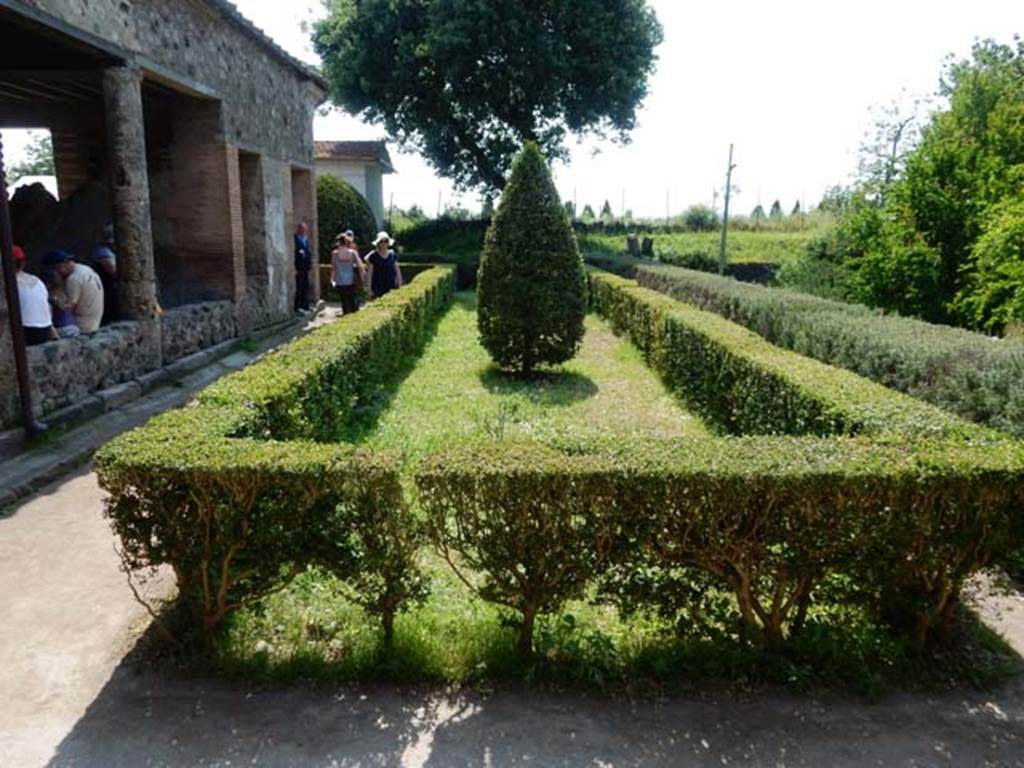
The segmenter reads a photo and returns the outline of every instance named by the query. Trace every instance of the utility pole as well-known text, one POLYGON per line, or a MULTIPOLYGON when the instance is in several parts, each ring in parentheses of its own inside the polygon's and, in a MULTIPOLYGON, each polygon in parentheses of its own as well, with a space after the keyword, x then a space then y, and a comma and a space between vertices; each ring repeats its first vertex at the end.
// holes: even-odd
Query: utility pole
POLYGON ((437 216, 438 220, 441 216, 442 196, 442 190, 439 189, 438 193, 437 210, 437 216))
POLYGON ((665 222, 667 228, 670 224, 670 193, 669 189, 666 189, 666 213, 665 222))
POLYGON ((393 215, 394 211, 394 194, 392 191, 390 194, 389 208, 388 223, 389 228, 394 231, 393 215))
POLYGON ((719 274, 724 276, 726 259, 727 232, 731 191, 731 177, 733 170, 737 167, 733 163, 733 145, 730 143, 726 184, 724 196, 724 212, 722 222, 719 259, 719 274))

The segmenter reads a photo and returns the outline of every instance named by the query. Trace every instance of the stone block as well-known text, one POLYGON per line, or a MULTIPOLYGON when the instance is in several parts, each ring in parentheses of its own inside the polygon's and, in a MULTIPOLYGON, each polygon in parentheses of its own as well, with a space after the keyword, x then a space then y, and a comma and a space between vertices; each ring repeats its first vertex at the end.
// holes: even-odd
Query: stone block
POLYGON ((25 431, 21 427, 0 432, 0 461, 4 460, 18 454, 24 448, 25 442, 25 431))
POLYGON ((216 362, 218 356, 215 349, 209 349, 203 351, 194 353, 167 366, 164 369, 168 377, 173 380, 179 380, 199 369, 216 362))
POLYGON ((105 412, 104 405, 102 400, 94 395, 90 395, 78 401, 71 405, 52 413, 44 421, 50 429, 71 427, 76 424, 95 418, 105 412))
POLYGON ((142 395, 143 389, 140 383, 136 381, 129 381, 98 392, 96 396, 103 402, 105 412, 119 408, 136 399, 142 395))
POLYGON ((220 364, 227 368, 234 370, 238 370, 244 368, 253 360, 254 356, 245 352, 236 352, 220 360, 220 364))
POLYGON ((167 383, 169 378, 165 369, 162 368, 139 376, 136 380, 140 386, 143 393, 147 393, 167 383))
POLYGON ((237 327, 234 303, 226 301, 218 301, 186 305, 167 311, 162 319, 162 340, 163 358, 165 365, 175 363, 199 351, 210 348, 236 337, 237 327))

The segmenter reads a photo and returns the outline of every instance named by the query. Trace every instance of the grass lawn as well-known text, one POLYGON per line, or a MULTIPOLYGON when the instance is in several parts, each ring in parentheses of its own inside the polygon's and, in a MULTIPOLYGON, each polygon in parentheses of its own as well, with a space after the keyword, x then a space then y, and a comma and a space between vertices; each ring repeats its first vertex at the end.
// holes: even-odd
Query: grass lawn
POLYGON ((586 334, 582 350, 573 360, 530 381, 513 378, 495 369, 486 351, 478 344, 474 294, 459 294, 454 306, 441 321, 436 335, 410 375, 395 391, 386 392, 379 402, 364 410, 343 439, 367 443, 374 448, 400 450, 411 461, 459 441, 500 439, 506 437, 526 437, 542 440, 600 435, 684 437, 708 434, 700 420, 686 412, 645 365, 640 353, 628 342, 615 336, 604 321, 590 314, 586 321, 586 334))
MULTIPOLYGON (((540 617, 535 634, 535 658, 524 664, 515 653, 515 632, 502 610, 475 597, 431 547, 424 547, 419 558, 431 589, 427 601, 398 616, 392 648, 383 647, 379 623, 362 612, 341 582, 315 569, 304 573, 287 589, 232 617, 216 651, 219 669, 251 679, 388 680, 405 683, 463 683, 509 679, 599 687, 679 686, 697 679, 764 680, 791 685, 838 685, 873 694, 890 686, 1001 679, 1018 667, 1004 645, 979 623, 968 620, 966 638, 948 658, 921 660, 852 608, 815 608, 805 633, 777 653, 763 654, 737 637, 721 618, 726 594, 706 593, 700 622, 681 617, 678 622, 651 615, 621 616, 617 609, 593 598, 569 603, 559 615, 540 617)), ((408 470, 419 457, 458 441, 530 436, 544 440, 592 434, 674 436, 682 440, 706 434, 706 428, 668 393, 631 344, 614 336, 604 321, 590 315, 583 350, 574 360, 528 382, 497 373, 477 340, 474 295, 462 293, 438 326, 437 333, 405 378, 362 411, 342 439, 399 451, 408 470)))

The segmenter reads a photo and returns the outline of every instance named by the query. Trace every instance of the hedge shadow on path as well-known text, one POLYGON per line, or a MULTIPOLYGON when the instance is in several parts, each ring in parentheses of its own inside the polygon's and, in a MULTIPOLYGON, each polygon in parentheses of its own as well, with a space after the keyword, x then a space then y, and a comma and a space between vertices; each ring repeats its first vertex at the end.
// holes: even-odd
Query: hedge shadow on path
POLYGON ((596 397, 599 392, 599 387, 590 377, 574 371, 558 370, 543 370, 534 372, 529 378, 505 371, 493 365, 481 371, 479 377, 482 384, 491 394, 502 396, 526 395, 535 404, 552 407, 569 406, 596 397))
POLYGON ((503 686, 486 690, 368 685, 263 685, 183 671, 168 663, 145 664, 129 654, 55 749, 47 768, 111 768, 140 765, 183 766, 203 765, 441 767, 612 765, 617 767, 739 764, 832 765, 836 766, 933 764, 940 757, 956 765, 1018 765, 1024 736, 1024 680, 990 692, 960 688, 934 696, 898 694, 875 704, 833 694, 793 695, 773 688, 752 694, 711 689, 665 698, 616 698, 503 686))

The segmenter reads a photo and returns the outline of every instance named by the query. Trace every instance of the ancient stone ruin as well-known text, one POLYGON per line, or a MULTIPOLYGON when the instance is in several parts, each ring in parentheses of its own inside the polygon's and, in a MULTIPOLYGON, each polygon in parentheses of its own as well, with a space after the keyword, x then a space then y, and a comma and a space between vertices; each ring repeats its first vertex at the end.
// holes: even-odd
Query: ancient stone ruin
MULTIPOLYGON (((312 120, 316 106, 326 98, 326 84, 321 77, 283 51, 224 0, 13 0, 0 6, 0 128, 46 128, 52 132, 59 201, 40 188, 21 189, 10 204, 14 234, 29 254, 29 270, 38 272, 44 253, 57 247, 86 260, 108 222, 115 227, 122 319, 93 334, 28 349, 36 415, 60 409, 89 393, 138 378, 201 349, 290 318, 294 288, 291 235, 300 220, 315 226, 312 120)), ((0 291, 0 428, 17 423, 19 410, 7 305, 0 291)))

